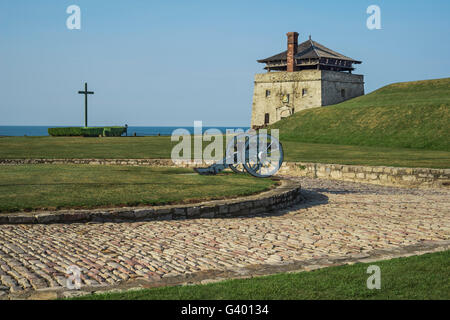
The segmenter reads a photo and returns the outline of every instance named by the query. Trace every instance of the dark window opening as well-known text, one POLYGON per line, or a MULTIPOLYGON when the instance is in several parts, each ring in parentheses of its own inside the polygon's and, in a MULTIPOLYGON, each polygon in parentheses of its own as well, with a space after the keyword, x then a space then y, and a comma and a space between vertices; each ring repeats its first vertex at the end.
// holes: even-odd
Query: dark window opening
POLYGON ((306 96, 308 92, 306 88, 302 89, 302 96, 306 96))
POLYGON ((264 124, 269 124, 269 121, 270 117, 269 119, 269 113, 266 113, 265 115, 264 124))
POLYGON ((341 97, 344 98, 345 98, 345 89, 341 89, 341 97))
POLYGON ((267 98, 268 97, 269 97, 271 93, 271 91, 270 90, 266 90, 265 94, 267 98))

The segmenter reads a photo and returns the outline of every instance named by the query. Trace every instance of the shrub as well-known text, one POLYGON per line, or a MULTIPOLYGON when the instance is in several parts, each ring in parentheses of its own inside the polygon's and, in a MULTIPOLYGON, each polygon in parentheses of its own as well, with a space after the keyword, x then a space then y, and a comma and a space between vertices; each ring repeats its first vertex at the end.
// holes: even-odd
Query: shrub
POLYGON ((86 127, 88 128, 82 127, 62 127, 60 128, 49 128, 48 131, 49 135, 54 136, 75 136, 94 137, 103 136, 114 137, 121 136, 126 131, 126 127, 86 127))
POLYGON ((127 131, 125 127, 105 127, 103 131, 103 135, 109 137, 115 137, 120 136, 127 131))
POLYGON ((63 128, 49 128, 48 131, 49 135, 54 136, 81 136, 83 135, 81 127, 67 127, 63 128))
POLYGON ((88 137, 97 137, 103 135, 103 132, 104 128, 96 127, 90 127, 86 128, 82 128, 82 130, 83 136, 88 137))

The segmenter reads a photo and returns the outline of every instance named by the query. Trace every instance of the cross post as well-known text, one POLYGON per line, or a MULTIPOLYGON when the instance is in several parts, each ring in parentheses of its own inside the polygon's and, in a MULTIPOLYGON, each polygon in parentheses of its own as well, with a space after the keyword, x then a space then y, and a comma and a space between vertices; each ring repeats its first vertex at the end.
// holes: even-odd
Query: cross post
POLYGON ((86 90, 77 92, 80 94, 84 94, 85 96, 85 127, 89 126, 88 125, 88 95, 91 94, 93 95, 95 93, 92 91, 88 91, 88 86, 86 82, 85 85, 85 89, 86 90))

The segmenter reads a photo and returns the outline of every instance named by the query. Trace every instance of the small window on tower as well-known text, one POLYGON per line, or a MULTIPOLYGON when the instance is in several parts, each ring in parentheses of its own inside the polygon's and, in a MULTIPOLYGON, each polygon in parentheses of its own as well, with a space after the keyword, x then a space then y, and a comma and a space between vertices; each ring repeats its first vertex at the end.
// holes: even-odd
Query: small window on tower
POLYGON ((265 113, 264 124, 269 124, 269 119, 270 121, 269 117, 269 113, 265 113))
POLYGON ((345 89, 341 89, 341 97, 344 98, 345 98, 345 89))
POLYGON ((266 90, 266 94, 265 92, 266 98, 270 96, 271 92, 270 90, 266 90))
POLYGON ((302 89, 302 96, 306 96, 308 92, 306 88, 302 89))

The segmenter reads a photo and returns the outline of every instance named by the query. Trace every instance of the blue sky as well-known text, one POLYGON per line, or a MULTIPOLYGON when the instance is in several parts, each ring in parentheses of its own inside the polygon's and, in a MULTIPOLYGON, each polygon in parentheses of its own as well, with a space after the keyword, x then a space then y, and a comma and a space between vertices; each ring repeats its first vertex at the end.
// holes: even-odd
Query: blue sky
POLYGON ((96 95, 90 97, 89 112, 90 125, 190 126, 194 120, 202 120, 205 126, 248 126, 250 122, 254 73, 263 72, 263 66, 255 61, 285 50, 287 31, 297 31, 300 35, 299 41, 305 40, 311 33, 313 39, 332 49, 363 62, 354 73, 365 74, 366 93, 393 82, 448 77, 450 72, 450 58, 449 23, 450 2, 446 0, 420 1, 332 1, 267 1, 227 1, 69 0, 1 0, 0 8, 0 125, 83 125, 84 98, 76 93, 86 80, 96 95), (81 30, 67 30, 66 25, 66 8, 73 4, 81 7, 81 30), (366 29, 367 7, 373 4, 380 5, 382 30, 370 30, 366 29))

